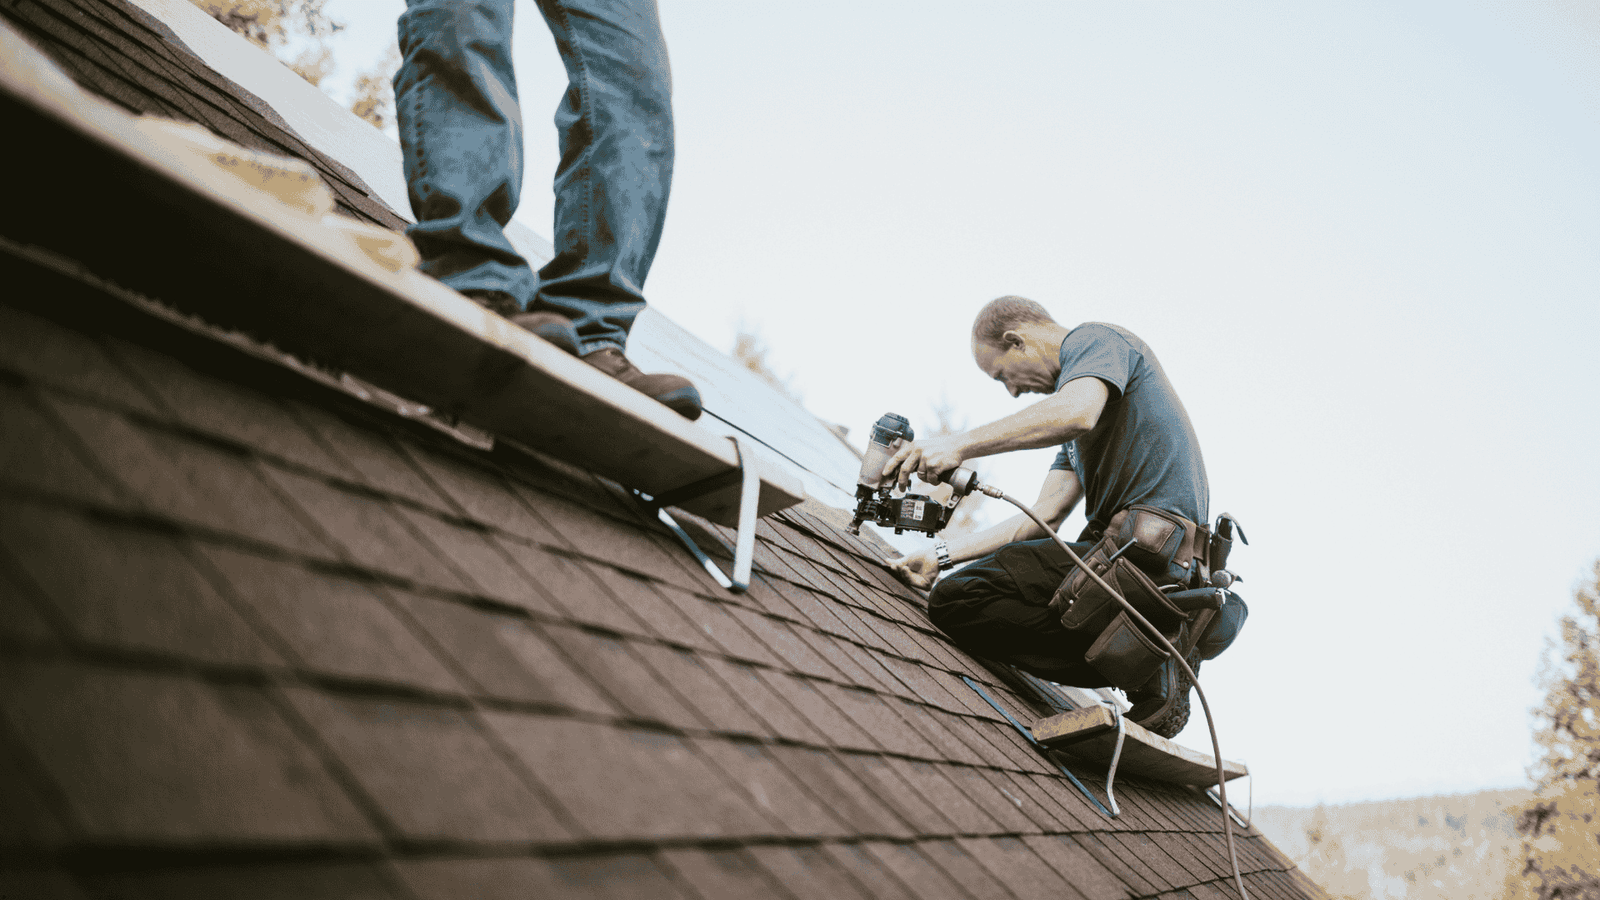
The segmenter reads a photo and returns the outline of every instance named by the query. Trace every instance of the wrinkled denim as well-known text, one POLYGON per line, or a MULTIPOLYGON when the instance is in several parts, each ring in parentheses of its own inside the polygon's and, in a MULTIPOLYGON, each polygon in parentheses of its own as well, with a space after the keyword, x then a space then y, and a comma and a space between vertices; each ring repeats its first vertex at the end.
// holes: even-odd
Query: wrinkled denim
POLYGON ((566 67, 570 83, 554 115, 562 153, 555 177, 554 257, 536 276, 502 231, 517 208, 523 175, 523 128, 511 57, 513 0, 410 0, 397 25, 403 62, 393 82, 409 197, 417 222, 407 230, 423 257, 422 270, 459 291, 500 291, 530 309, 550 309, 573 319, 584 354, 607 346, 623 348, 632 322, 645 305, 643 286, 659 244, 670 187, 674 157, 668 57, 654 0, 537 0, 566 67))

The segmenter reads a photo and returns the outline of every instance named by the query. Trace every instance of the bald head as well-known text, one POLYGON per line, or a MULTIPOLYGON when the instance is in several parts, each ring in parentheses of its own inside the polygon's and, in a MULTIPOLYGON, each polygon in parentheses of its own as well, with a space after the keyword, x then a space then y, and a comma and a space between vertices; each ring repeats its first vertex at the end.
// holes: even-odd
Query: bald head
POLYGON ((1022 330, 1022 326, 1033 324, 1055 324, 1055 320, 1043 306, 1034 301, 1016 295, 1006 295, 991 301, 980 310, 973 324, 972 339, 975 347, 981 345, 1002 346, 1006 332, 1022 330))

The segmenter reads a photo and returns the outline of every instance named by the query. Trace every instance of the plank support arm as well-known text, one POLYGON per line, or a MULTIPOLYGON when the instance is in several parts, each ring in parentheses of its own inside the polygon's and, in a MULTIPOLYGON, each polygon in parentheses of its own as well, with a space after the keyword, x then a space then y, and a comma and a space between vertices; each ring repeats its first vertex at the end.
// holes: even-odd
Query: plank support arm
POLYGON ((657 518, 665 524, 708 573, 722 587, 735 593, 748 591, 751 579, 755 533, 761 484, 752 462, 753 458, 746 438, 733 434, 729 438, 734 445, 739 468, 722 475, 718 475, 653 498, 647 504, 655 509, 657 518), (665 507, 725 488, 736 480, 741 484, 739 511, 735 545, 733 570, 731 576, 724 573, 667 511, 665 507))

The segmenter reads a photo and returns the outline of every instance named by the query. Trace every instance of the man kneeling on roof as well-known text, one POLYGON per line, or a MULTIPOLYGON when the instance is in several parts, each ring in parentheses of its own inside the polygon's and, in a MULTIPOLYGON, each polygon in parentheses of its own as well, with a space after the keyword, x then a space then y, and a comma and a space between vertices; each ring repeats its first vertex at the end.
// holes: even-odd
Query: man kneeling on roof
MULTIPOLYGON (((1056 529, 1085 495, 1088 524, 1072 548, 1178 645, 1193 668, 1221 653, 1236 637, 1248 612, 1242 600, 1229 592, 1222 609, 1199 618, 1163 599, 1174 590, 1201 585, 1209 562, 1221 563, 1210 547, 1222 540, 1205 527, 1209 490, 1200 448, 1186 411, 1151 349, 1139 337, 1115 325, 1088 322, 1068 330, 1032 300, 1008 295, 986 304, 973 325, 972 348, 977 366, 1016 396, 1029 392, 1049 395, 1035 405, 982 427, 903 445, 883 471, 905 490, 913 473, 933 484, 966 460, 1012 451, 1062 445, 1033 509, 1056 529)), ((1178 733, 1189 718, 1189 682, 1173 659, 1166 658, 1036 524, 1021 514, 987 530, 949 540, 894 564, 899 576, 914 587, 927 588, 940 569, 977 560, 934 585, 928 602, 931 620, 969 652, 1013 665, 1053 682, 1083 687, 1121 686, 1133 704, 1127 718, 1168 738, 1178 733)))

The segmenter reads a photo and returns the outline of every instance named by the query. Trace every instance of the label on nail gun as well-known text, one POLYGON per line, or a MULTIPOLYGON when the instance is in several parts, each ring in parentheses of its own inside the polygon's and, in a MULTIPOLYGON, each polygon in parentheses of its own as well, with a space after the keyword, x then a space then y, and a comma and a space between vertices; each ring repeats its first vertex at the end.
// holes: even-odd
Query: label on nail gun
POLYGON ((926 501, 906 499, 902 501, 902 506, 899 518, 904 522, 914 521, 919 522, 923 520, 926 501))

